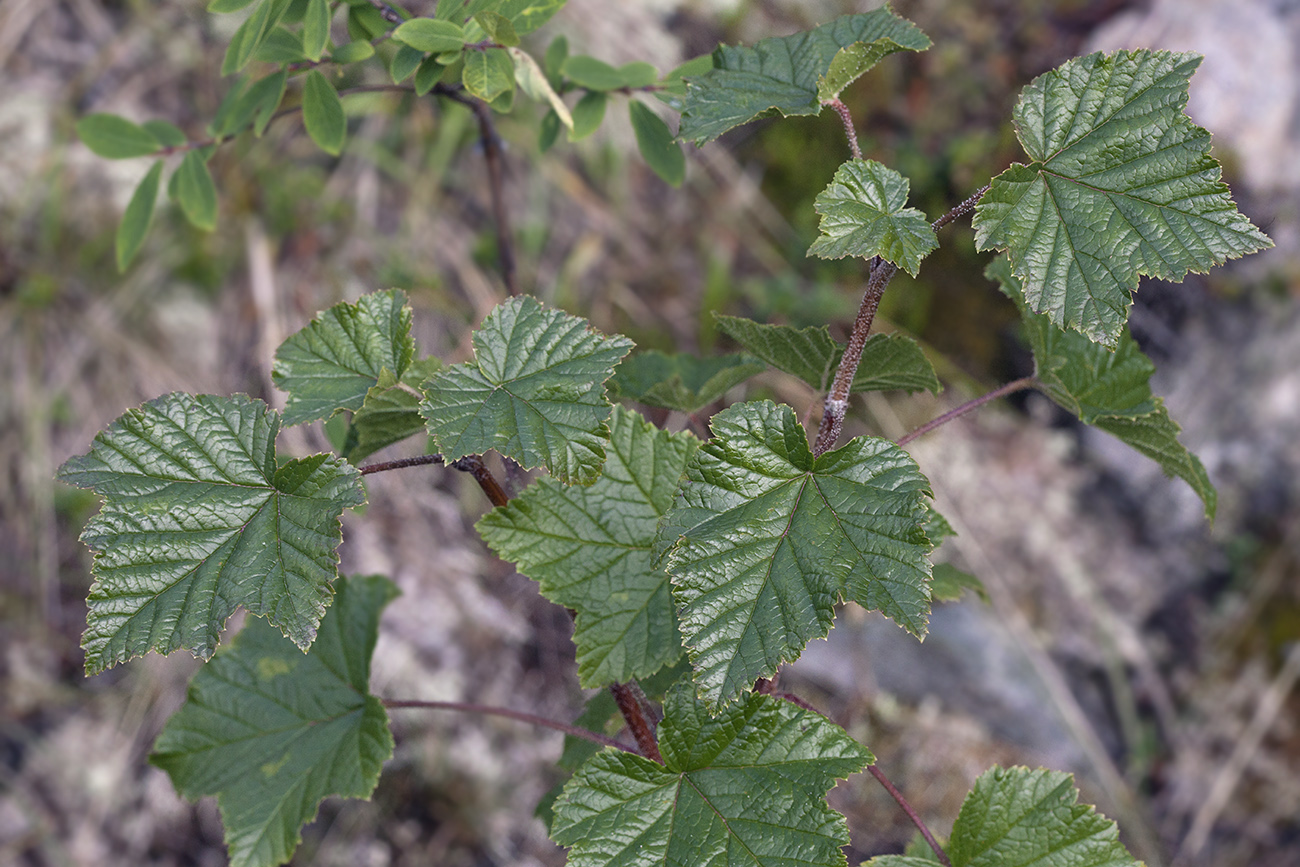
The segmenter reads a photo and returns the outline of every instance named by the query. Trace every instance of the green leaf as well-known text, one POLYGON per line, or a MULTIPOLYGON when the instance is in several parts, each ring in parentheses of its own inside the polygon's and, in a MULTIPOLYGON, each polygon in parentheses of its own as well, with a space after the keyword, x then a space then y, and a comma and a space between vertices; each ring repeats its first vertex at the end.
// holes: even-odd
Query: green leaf
POLYGON ((601 867, 638 864, 709 865, 716 867, 811 865, 839 867, 845 863, 841 848, 850 840, 844 818, 827 807, 825 794, 835 783, 875 760, 869 751, 824 717, 773 697, 751 694, 716 718, 681 685, 669 694, 659 732, 663 766, 637 755, 606 749, 584 764, 566 786, 555 808, 552 838, 570 848, 570 867, 601 867))
POLYGON ((461 50, 465 43, 465 35, 462 27, 454 22, 424 18, 414 18, 400 24, 393 33, 392 39, 424 52, 438 53, 461 50))
POLYGON ((519 37, 509 19, 495 11, 486 10, 476 13, 472 18, 484 31, 490 40, 503 47, 513 47, 519 44, 519 37))
POLYGON ((222 76, 239 72, 249 63, 270 32, 278 23, 288 6, 288 0, 264 0, 240 26, 233 35, 223 60, 221 71, 222 76))
POLYGON ((1092 806, 1080 804, 1071 774, 1041 769, 994 767, 980 776, 964 802, 953 828, 948 850, 953 866, 1020 864, 1048 864, 1081 867, 1140 867, 1119 841, 1117 824, 1098 814, 1092 806))
POLYGON ((369 799, 394 745, 383 704, 369 693, 370 664, 381 610, 398 592, 385 577, 339 578, 334 605, 323 620, 318 640, 306 655, 259 619, 249 623, 233 642, 192 678, 185 703, 168 721, 156 743, 149 761, 169 774, 178 791, 190 800, 216 795, 232 867, 269 867, 287 862, 301 841, 301 827, 314 819, 322 799, 335 796, 369 799))
POLYGON ((664 550, 698 691, 711 704, 725 704, 750 688, 757 677, 771 676, 780 663, 796 660, 809 640, 828 634, 836 601, 843 598, 883 612, 918 637, 925 635, 930 604, 928 554, 932 546, 925 533, 927 482, 911 457, 890 441, 859 436, 841 448, 814 459, 803 430, 790 407, 766 401, 736 405, 712 417, 713 436, 692 458, 674 508, 660 525, 657 545, 664 550))
POLYGON ((764 39, 751 48, 721 46, 713 53, 713 69, 689 82, 679 133, 682 138, 701 145, 733 128, 760 117, 812 115, 820 114, 827 73, 835 76, 832 86, 846 86, 845 76, 850 70, 855 78, 884 57, 901 50, 921 51, 930 47, 930 41, 916 26, 883 7, 864 14, 845 16, 813 30, 788 36, 764 39), (842 60, 836 64, 841 49, 860 44, 863 48, 849 71, 842 60))
POLYGON ((1033 311, 1047 314, 1055 325, 1080 331, 1094 341, 1114 347, 1118 342, 1141 274, 1174 281, 1273 244, 1235 208, 1217 162, 1210 154, 1211 135, 1184 115, 1189 78, 1202 59, 1197 55, 1142 50, 1076 58, 1034 80, 1022 93, 1014 112, 1016 132, 1032 163, 1014 165, 995 178, 977 207, 974 220, 978 248, 1009 250, 1016 275, 1023 283, 1025 301, 1033 311))
POLYGON ((163 165, 163 160, 157 160, 136 188, 118 227, 115 240, 116 261, 119 272, 125 271, 140 249, 148 230, 154 210, 158 194, 163 165))
POLYGON ((151 120, 143 123, 142 126, 157 139, 159 143, 166 147, 179 147, 185 145, 188 140, 186 135, 180 128, 165 120, 151 120))
POLYGON ((647 405, 694 413, 722 397, 729 389, 763 371, 766 367, 753 358, 740 354, 701 359, 685 353, 667 355, 655 349, 628 357, 618 367, 609 384, 610 396, 620 399, 631 399, 647 405))
POLYGON ((658 79, 658 71, 652 64, 642 61, 635 61, 623 65, 617 68, 618 74, 622 77, 625 87, 635 89, 648 87, 654 84, 658 79))
POLYGON ((531 55, 517 48, 510 48, 510 53, 514 67, 515 79, 528 96, 538 102, 546 103, 566 127, 572 129, 574 124, 573 119, 567 106, 552 88, 544 72, 531 55))
MULTIPOLYGON (((735 340, 748 351, 774 368, 798 377, 821 393, 829 390, 844 350, 831 336, 827 326, 801 328, 781 325, 761 324, 745 318, 733 317, 715 313, 714 319, 718 329, 735 340)), ((852 392, 895 390, 940 392, 942 388, 931 364, 916 341, 901 335, 874 334, 868 339, 851 388, 852 392)))
POLYGON ((906 207, 909 183, 902 175, 876 162, 858 159, 841 164, 830 184, 815 200, 815 210, 821 215, 820 234, 808 251, 808 255, 829 259, 857 256, 869 259, 879 256, 916 276, 923 258, 938 247, 938 240, 925 215, 917 209, 906 207))
POLYGON ((211 13, 228 13, 238 11, 246 7, 256 0, 210 0, 205 10, 211 13))
POLYGON ((58 470, 58 478, 78 487, 91 488, 105 498, 103 508, 85 527, 81 538, 95 554, 86 631, 83 637, 87 673, 93 674, 153 649, 165 654, 182 647, 205 659, 211 656, 226 620, 238 605, 267 618, 302 649, 310 646, 330 596, 330 584, 336 577, 341 511, 365 501, 357 471, 329 454, 290 460, 278 468, 274 444, 280 418, 263 403, 244 397, 194 396, 176 393, 160 397, 124 414, 96 437, 90 453, 70 459, 58 470))
POLYGON ((424 431, 425 423, 419 412, 419 404, 422 396, 418 389, 421 384, 439 371, 443 365, 437 358, 429 357, 411 363, 399 380, 387 369, 381 370, 376 385, 367 392, 361 408, 354 413, 351 422, 357 443, 343 455, 355 464, 382 448, 424 431))
POLYGON ((388 32, 391 25, 370 2, 354 3, 349 4, 347 22, 347 31, 350 39, 354 41, 367 41, 380 38, 388 32))
POLYGON ((412 314, 405 293, 399 289, 366 294, 355 304, 344 302, 334 305, 284 342, 277 350, 272 375, 275 385, 289 394, 284 413, 284 422, 289 425, 325 418, 340 410, 356 410, 361 408, 369 390, 377 385, 382 371, 388 370, 395 378, 401 378, 414 356, 416 344, 410 334, 412 314))
POLYGON ((163 144, 147 129, 119 116, 105 113, 96 113, 81 118, 76 125, 76 132, 81 141, 96 155, 110 159, 122 159, 155 154, 163 144))
POLYGON ((277 73, 260 80, 251 87, 248 95, 251 102, 255 100, 256 110, 253 122, 254 136, 261 137, 272 119, 284 95, 287 86, 288 70, 284 69, 277 73))
POLYGON ((605 93, 600 91, 587 91, 573 108, 573 127, 569 134, 569 141, 578 141, 589 136, 598 129, 604 117, 607 104, 607 97, 605 93))
POLYGON ((605 423, 611 409, 602 387, 621 358, 634 346, 625 336, 607 337, 591 330, 587 320, 545 307, 528 296, 509 299, 492 311, 473 335, 475 360, 445 369, 426 384, 421 412, 447 461, 493 449, 529 468, 544 464, 552 475, 566 483, 592 484, 604 462, 608 430, 605 423))
POLYGON ((673 186, 680 186, 684 180, 686 167, 684 155, 673 134, 664 121, 640 101, 629 100, 630 119, 641 155, 648 165, 662 180, 673 186))
POLYGON ((578 86, 596 91, 607 91, 620 89, 626 86, 624 76, 614 67, 593 57, 582 55, 576 55, 567 57, 562 68, 563 75, 578 86))
POLYGON ((301 35, 282 26, 277 26, 270 29, 254 54, 254 60, 268 63, 285 64, 298 63, 306 60, 301 35))
POLYGON ((568 0, 506 0, 502 3, 495 4, 496 10, 510 21, 516 33, 521 36, 532 32, 550 20, 565 4, 568 0))
POLYGON ((1151 392, 1149 380, 1156 367, 1143 353, 1125 328, 1112 352, 1075 332, 1067 332, 1052 323, 1048 315, 1032 312, 1024 302, 1023 285, 1003 256, 991 263, 984 273, 1019 305, 1027 338, 1035 358, 1038 387, 1055 402, 1084 422, 1105 430, 1157 462, 1167 475, 1185 480, 1203 501, 1207 519, 1212 521, 1217 507, 1217 494, 1200 460, 1177 441, 1181 428, 1169 416, 1162 400, 1151 392))
POLYGON ((329 41, 330 33, 331 11, 328 0, 309 0, 303 22, 302 38, 303 42, 303 51, 307 58, 313 61, 320 60, 329 41))
POLYGON ((302 109, 304 124, 310 137, 325 152, 337 156, 341 151, 346 135, 346 120, 340 98, 334 86, 315 68, 307 73, 304 84, 302 109))
POLYGON ((933 602, 949 602, 958 600, 968 590, 975 592, 983 601, 988 602, 988 595, 981 581, 974 576, 964 572, 947 563, 937 563, 932 566, 931 594, 933 602))
POLYGON ((543 596, 576 612, 575 638, 580 683, 587 688, 649 675, 680 657, 682 646, 667 575, 654 565, 652 551, 658 519, 670 509, 678 483, 696 443, 688 433, 673 435, 657 429, 630 411, 616 406, 610 420, 610 440, 602 475, 591 487, 567 487, 551 479, 541 479, 508 504, 485 515, 476 526, 487 543, 503 559, 517 563, 521 572, 539 582, 543 596))
POLYGON ((360 40, 336 47, 331 54, 330 61, 336 64, 343 65, 364 61, 375 55, 375 47, 368 41, 360 40))
POLYGON ((472 94, 487 102, 491 102, 514 88, 514 63, 508 51, 500 47, 465 52, 462 79, 465 88, 472 94))
POLYGON ((176 172, 176 191, 178 200, 183 212, 191 224, 204 231, 211 231, 215 228, 217 209, 217 195, 215 185, 206 164, 204 155, 201 151, 191 150, 186 153, 176 172))
POLYGON ((440 81, 447 67, 440 63, 433 57, 428 57, 420 64, 415 77, 415 87, 417 95, 425 96, 440 81))
POLYGON ((544 116, 539 126, 538 147, 540 153, 545 153, 556 143, 562 124, 556 112, 552 108, 544 116))
POLYGON ((424 59, 424 53, 408 45, 401 45, 393 57, 389 69, 391 78, 394 84, 400 83, 416 71, 424 59))
POLYGON ((554 90, 560 89, 562 82, 562 67, 569 54, 569 48, 567 38, 561 34, 554 38, 547 48, 543 63, 549 82, 554 90))

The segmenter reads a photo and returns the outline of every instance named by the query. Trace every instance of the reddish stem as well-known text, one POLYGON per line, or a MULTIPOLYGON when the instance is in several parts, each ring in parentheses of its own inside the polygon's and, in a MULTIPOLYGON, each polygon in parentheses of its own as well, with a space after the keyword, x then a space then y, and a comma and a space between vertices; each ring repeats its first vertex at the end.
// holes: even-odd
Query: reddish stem
POLYGON ((609 688, 642 754, 656 763, 663 764, 663 760, 658 747, 653 724, 646 717, 640 698, 641 689, 630 684, 616 683, 611 684, 609 688))
POLYGON ((991 401, 1015 392, 1034 387, 1038 381, 1035 377, 1027 377, 1007 383, 996 389, 957 407, 928 422, 902 437, 896 442, 900 446, 905 445, 915 439, 991 401))
MULTIPOLYGON (((449 465, 454 469, 471 474, 494 507, 505 506, 509 500, 508 495, 483 462, 480 456, 470 455, 453 462, 449 465)), ((432 454, 367 465, 359 469, 362 475, 411 467, 445 463, 442 454, 432 454)))
POLYGON ((490 107, 482 100, 455 93, 446 96, 467 106, 474 112, 480 128, 480 136, 488 172, 489 187, 497 240, 498 261, 504 284, 510 296, 520 295, 516 275, 516 264, 509 221, 504 195, 503 158, 500 140, 494 124, 490 107))
POLYGON ((443 458, 441 454, 433 454, 395 460, 367 465, 359 468, 360 475, 364 475, 416 466, 443 464, 443 458))
POLYGON ((850 110, 841 100, 835 98, 822 103, 834 109, 841 119, 853 158, 859 160, 863 158, 850 110))
POLYGON ((876 765, 872 764, 866 768, 886 789, 908 816, 935 853, 940 863, 946 867, 952 867, 951 862, 944 851, 919 815, 900 792, 876 765))
POLYGON ((592 731, 535 715, 506 708, 469 703, 457 702, 406 700, 386 700, 380 700, 384 707, 393 709, 404 708, 419 708, 439 710, 448 710, 497 716, 559 731, 569 735, 628 752, 635 752, 632 748, 614 739, 592 731))

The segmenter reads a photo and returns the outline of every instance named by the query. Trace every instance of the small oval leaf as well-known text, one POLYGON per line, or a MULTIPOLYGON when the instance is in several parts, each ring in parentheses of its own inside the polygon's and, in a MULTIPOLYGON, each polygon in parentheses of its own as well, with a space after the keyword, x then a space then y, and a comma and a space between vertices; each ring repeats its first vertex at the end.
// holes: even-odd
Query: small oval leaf
POLYGON ((665 122, 641 102, 633 100, 629 104, 630 117, 640 151, 648 166, 663 180, 673 186, 679 186, 685 178, 685 156, 665 122))
POLYGON ((124 272, 140 249, 151 221, 159 189, 163 164, 163 160, 158 160, 153 165, 137 187, 118 227, 115 242, 116 261, 119 272, 124 272))
POLYGON ((215 185, 201 152, 192 150, 187 153, 176 173, 176 197, 189 222, 201 230, 210 231, 215 228, 217 207, 217 199, 215 185))
POLYGON ((308 134, 321 149, 334 156, 340 154, 346 135, 346 121, 341 101, 333 85, 317 70, 313 69, 308 74, 304 83, 303 102, 303 118, 308 134))
POLYGON ((95 113, 82 118, 75 126, 78 136, 96 155, 111 159, 121 159, 149 155, 159 151, 161 142, 145 128, 119 116, 105 113, 95 113))
POLYGON ((397 27, 392 36, 397 41, 424 52, 437 53, 460 50, 465 43, 465 36, 462 28, 454 22, 424 18, 416 18, 405 22, 397 27))
POLYGON ((327 0, 309 0, 303 22, 302 40, 304 53, 311 61, 319 61, 329 40, 331 15, 327 0))

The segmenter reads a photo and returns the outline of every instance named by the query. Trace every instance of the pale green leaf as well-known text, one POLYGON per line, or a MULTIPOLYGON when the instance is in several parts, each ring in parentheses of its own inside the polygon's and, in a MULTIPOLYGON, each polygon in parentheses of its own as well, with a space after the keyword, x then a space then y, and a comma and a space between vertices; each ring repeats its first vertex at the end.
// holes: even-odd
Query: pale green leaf
MULTIPOLYGON (((883 7, 863 14, 845 16, 811 31, 761 40, 752 48, 721 46, 713 53, 713 70, 689 81, 679 134, 700 146, 735 127, 755 119, 779 113, 784 116, 817 115, 822 109, 820 90, 841 49, 861 43, 866 46, 861 60, 853 68, 856 77, 887 55, 903 50, 923 51, 931 45, 930 40, 912 24, 883 7)), ((835 73, 837 78, 843 78, 842 63, 835 73)))
POLYGON ((450 51, 459 51, 465 43, 465 35, 461 26, 451 21, 422 18, 414 18, 404 22, 393 31, 392 39, 423 52, 440 53, 450 51))
POLYGON ((938 240, 925 215, 918 210, 906 207, 909 183, 902 175, 876 162, 867 160, 852 160, 841 165, 826 189, 816 197, 814 208, 821 215, 820 234, 808 251, 808 255, 828 259, 856 256, 868 259, 878 256, 897 265, 915 276, 924 257, 938 247, 938 240))
POLYGON ((438 19, 464 21, 485 10, 495 11, 509 20, 517 33, 522 36, 535 30, 547 21, 565 5, 566 0, 440 0, 435 14, 438 19))
MULTIPOLYGON (((798 377, 820 392, 828 392, 845 348, 832 339, 827 326, 798 328, 792 326, 761 324, 745 318, 733 317, 714 313, 718 329, 735 340, 748 351, 774 368, 798 377)), ((851 387, 852 392, 895 390, 940 392, 942 388, 931 364, 915 340, 896 334, 875 334, 868 339, 851 387)))
POLYGON ((204 231, 211 231, 215 228, 218 202, 216 188, 202 152, 197 150, 190 150, 185 155, 175 174, 176 188, 176 196, 183 212, 191 224, 204 231))
POLYGON ((673 186, 680 186, 685 177, 685 157, 675 137, 665 122, 649 108, 638 100, 629 100, 630 119, 641 155, 648 165, 662 180, 673 186))
POLYGON ((1054 325, 1080 331, 1094 341, 1116 346, 1141 274, 1179 282, 1190 271, 1198 272, 1273 244, 1235 208, 1217 162, 1210 154, 1210 134, 1184 115, 1189 78, 1202 59, 1197 55, 1144 50, 1076 58, 1034 80, 1022 93, 1015 110, 1016 132, 1032 163, 1015 164, 996 178, 976 209, 974 223, 978 248, 1008 250, 1030 309, 1048 315, 1054 325))
POLYGON ((119 271, 125 271, 140 249, 149 228, 157 199, 163 167, 163 161, 158 159, 150 169, 135 190, 118 227, 115 239, 116 260, 119 271))
POLYGON ((1053 324, 1048 315, 1032 312, 1024 301, 1023 285, 1003 255, 991 263, 984 274, 998 283, 1020 308, 1026 335, 1034 356, 1039 388, 1059 405, 1087 423, 1107 431, 1156 461, 1167 475, 1185 480, 1203 501, 1207 519, 1212 521, 1217 507, 1217 493, 1199 459, 1177 441, 1181 428, 1171 419, 1161 399, 1152 393, 1149 380, 1156 367, 1141 351, 1127 330, 1122 331, 1113 352, 1074 331, 1065 331, 1053 324))
POLYGON ((490 511, 476 526, 488 545, 503 559, 517 563, 522 573, 539 582, 543 596, 576 612, 575 635, 579 679, 586 688, 647 676, 680 657, 682 646, 667 575, 655 565, 652 551, 658 519, 670 509, 678 483, 697 442, 688 434, 671 435, 652 426, 630 411, 616 406, 609 422, 610 440, 601 477, 589 487, 565 486, 551 479, 541 479, 503 507, 490 511))
POLYGON ((617 865, 709 865, 713 867, 841 867, 845 862, 841 848, 850 840, 844 818, 827 807, 825 796, 836 780, 857 772, 875 759, 870 752, 822 716, 773 697, 751 694, 713 719, 704 705, 691 697, 689 687, 680 685, 669 693, 659 733, 663 766, 637 755, 607 749, 588 760, 567 784, 555 807, 552 838, 570 848, 570 867, 613 867, 617 865))
POLYGON ((381 610, 398 592, 385 577, 339 578, 334 603, 322 622, 318 639, 307 655, 262 621, 256 619, 191 680, 185 704, 168 720, 151 753, 150 762, 168 773, 180 794, 190 799, 216 795, 232 867, 269 867, 287 862, 301 841, 301 828, 315 817, 320 801, 329 796, 369 798, 394 745, 383 704, 369 693, 369 672, 381 610))
POLYGON ((430 357, 413 361, 399 380, 387 368, 381 371, 375 386, 367 392, 362 406, 353 415, 351 425, 356 437, 355 444, 343 455, 355 464, 382 448, 425 431, 425 422, 419 411, 419 404, 422 397, 418 387, 441 369, 441 362, 437 358, 430 357))
POLYGON ((302 33, 303 51, 306 57, 314 62, 320 60, 329 41, 330 33, 331 11, 328 0, 308 0, 307 8, 304 16, 302 33))
POLYGON ((159 143, 166 147, 180 147, 186 144, 188 140, 183 130, 168 121, 157 119, 143 122, 142 126, 157 139, 159 143))
POLYGON ((631 399, 647 405, 694 413, 721 398, 728 390, 764 370, 765 366, 752 357, 737 354, 701 359, 686 353, 666 354, 655 349, 633 355, 621 362, 609 384, 611 396, 621 399, 631 399))
POLYGON ((332 51, 330 58, 331 62, 340 65, 344 65, 363 61, 375 55, 375 47, 368 40, 358 40, 339 46, 332 51))
POLYGON ((553 476, 567 483, 592 484, 605 460, 608 417, 611 409, 603 387, 619 360, 632 348, 632 342, 623 336, 607 337, 591 330, 585 319, 547 308, 531 297, 521 296, 506 301, 491 312, 473 336, 475 361, 447 368, 426 384, 421 412, 447 461, 493 449, 529 468, 544 465, 553 476))
POLYGON ((111 159, 122 159, 155 154, 163 146, 155 135, 145 128, 119 116, 105 113, 98 113, 84 116, 76 123, 76 132, 81 141, 96 155, 111 159))
POLYGON ((1092 806, 1077 803, 1078 793, 1069 774, 1042 769, 995 767, 981 775, 965 800, 955 823, 947 851, 954 867, 999 867, 1010 864, 1036 864, 1066 867, 1141 867, 1119 841, 1117 824, 1097 813, 1092 806))
POLYGON ((567 106, 551 86, 545 73, 532 56, 517 48, 511 48, 510 52, 514 65, 515 79, 528 96, 538 102, 546 103, 566 127, 572 130, 574 125, 573 118, 567 106))
POLYGON ((647 62, 641 61, 634 61, 618 67, 617 72, 622 77, 625 87, 633 89, 645 88, 654 84, 658 79, 658 72, 655 66, 647 62))
POLYGON ((304 650, 313 640, 336 576, 341 510, 364 502, 359 473, 340 459, 324 454, 278 464, 274 444, 280 417, 261 402, 244 397, 191 396, 177 393, 160 397, 126 413, 96 437, 90 453, 68 460, 57 474, 66 483, 93 489, 105 498, 101 512, 87 523, 81 538, 95 554, 85 636, 86 672, 93 674, 153 649, 165 654, 184 647, 203 659, 211 656, 226 620, 238 605, 267 618, 304 650))
POLYGON ((935 563, 932 568, 931 594, 933 602, 949 602, 959 600, 967 590, 973 591, 984 601, 988 601, 987 593, 981 581, 974 576, 960 570, 948 563, 935 563))
POLYGON ((491 48, 465 52, 462 79, 464 86, 470 93, 487 102, 491 102, 514 88, 514 63, 509 52, 502 48, 491 48))
POLYGON ((932 547, 924 532, 928 483, 909 454, 880 438, 857 437, 841 448, 814 459, 804 431, 790 407, 765 401, 736 405, 712 417, 713 437, 695 453, 673 510, 660 525, 657 545, 666 551, 666 566, 673 583, 682 629, 700 695, 712 704, 727 703, 750 688, 757 677, 770 677, 780 663, 796 660, 809 640, 827 635, 840 598, 880 610, 916 636, 925 635, 930 606, 928 553, 932 547))
POLYGON ((256 0, 210 0, 206 8, 206 11, 217 14, 234 12, 249 6, 256 0))
POLYGON ((576 55, 567 57, 562 68, 563 75, 573 83, 581 87, 596 91, 605 91, 621 89, 626 86, 626 81, 622 73, 614 67, 596 58, 584 55, 576 55))
POLYGON ((573 127, 569 135, 569 141, 578 141, 589 136, 597 130, 604 118, 608 99, 605 93, 601 91, 588 91, 579 100, 572 111, 573 127))
POLYGON ((340 410, 358 410, 384 370, 401 379, 415 354, 415 343, 410 333, 412 312, 401 289, 366 294, 354 304, 340 303, 319 314, 312 322, 286 340, 277 350, 272 375, 275 385, 289 395, 284 412, 284 422, 290 425, 328 417, 340 410))
POLYGON ((346 137, 346 119, 340 98, 332 83, 316 68, 307 73, 304 83, 302 109, 304 124, 309 135, 319 148, 336 157, 341 151, 346 137))
POLYGON ((495 11, 487 10, 476 13, 472 19, 481 27, 489 39, 502 47, 516 47, 520 41, 511 21, 506 17, 495 11))

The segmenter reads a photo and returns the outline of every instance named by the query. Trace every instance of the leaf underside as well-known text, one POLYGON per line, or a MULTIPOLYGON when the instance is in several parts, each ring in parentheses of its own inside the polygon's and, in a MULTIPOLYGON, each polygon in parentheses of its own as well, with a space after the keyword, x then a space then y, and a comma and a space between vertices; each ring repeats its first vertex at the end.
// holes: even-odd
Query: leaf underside
POLYGON ((612 865, 704 864, 714 867, 813 865, 840 867, 845 863, 841 849, 849 840, 845 819, 826 805, 825 794, 835 783, 875 760, 868 750, 822 716, 768 696, 751 694, 713 718, 682 683, 667 696, 664 719, 658 728, 663 766, 639 756, 607 749, 588 760, 565 787, 555 807, 552 837, 570 848, 571 867, 606 867, 612 865))
POLYGON ((746 122, 779 113, 784 116, 815 115, 822 110, 822 99, 832 97, 885 56, 903 50, 921 51, 930 47, 930 40, 912 24, 884 7, 867 13, 845 16, 808 32, 760 40, 754 47, 721 46, 713 53, 713 70, 689 82, 679 130, 680 137, 701 145, 746 122), (839 56, 847 48, 853 48, 853 58, 839 56), (826 93, 828 72, 833 80, 828 88, 834 93, 826 93))
POLYGON ((547 308, 531 297, 521 296, 506 301, 491 312, 473 336, 475 360, 443 370, 426 383, 420 410, 447 461, 493 449, 529 468, 545 465, 551 475, 567 483, 592 484, 604 462, 608 431, 605 422, 612 408, 605 396, 604 384, 633 343, 622 336, 607 337, 591 330, 585 319, 547 308))
POLYGON ((925 215, 917 209, 906 207, 909 183, 902 175, 874 161, 855 159, 841 165, 827 188, 815 200, 815 211, 821 215, 820 235, 809 248, 808 255, 827 259, 854 256, 870 259, 879 256, 916 276, 923 258, 938 247, 938 240, 925 215))
POLYGON ((1029 309, 1046 314, 1055 325, 1080 331, 1095 342, 1116 346, 1141 274, 1179 282, 1190 271, 1200 272, 1273 243, 1237 211, 1210 150, 1210 134, 1184 114, 1189 78, 1202 59, 1199 55, 1146 50, 1076 58, 1034 80, 1022 93, 1014 112, 1017 135, 1032 163, 1014 165, 996 178, 976 209, 974 220, 978 248, 1008 250, 1029 309))
POLYGON ((338 579, 336 600, 322 622, 317 641, 306 655, 262 620, 254 620, 191 681, 185 705, 169 719, 155 745, 150 762, 166 771, 181 794, 190 799, 216 794, 233 867, 269 867, 287 862, 301 840, 301 826, 313 820, 321 800, 329 796, 369 798, 394 747, 383 705, 367 691, 380 611, 398 592, 389 580, 373 576, 338 579))
POLYGON ((796 660, 808 641, 828 634, 836 602, 843 598, 881 611, 917 636, 925 635, 930 604, 928 555, 931 545, 924 531, 928 483, 910 456, 887 440, 860 437, 817 459, 811 455, 805 433, 790 408, 767 401, 735 405, 712 418, 713 437, 694 454, 675 506, 660 525, 657 547, 663 549, 699 694, 712 704, 726 703, 750 688, 757 677, 772 675, 780 663, 796 660))
POLYGON ((368 390, 361 407, 353 415, 351 423, 356 435, 356 443, 343 455, 355 464, 382 448, 424 431, 425 422, 419 411, 420 396, 419 386, 443 367, 437 358, 428 357, 412 362, 399 380, 386 370, 382 370, 375 386, 368 390))
POLYGON ((267 619, 304 650, 312 643, 336 578, 341 511, 365 501, 358 472, 340 459, 325 454, 288 461, 278 469, 274 444, 280 418, 263 403, 246 397, 193 396, 177 393, 163 396, 123 415, 96 437, 90 453, 70 459, 57 472, 61 480, 104 496, 102 511, 87 523, 81 538, 95 554, 86 631, 82 638, 89 675, 154 649, 165 654, 182 647, 205 659, 212 655, 225 622, 239 604, 267 619))
POLYGON ((635 400, 646 405, 694 413, 720 399, 730 389, 764 370, 765 366, 756 359, 739 354, 700 359, 686 353, 666 354, 655 349, 630 356, 620 363, 609 383, 610 395, 615 398, 635 400))
POLYGON ((667 575, 655 565, 652 551, 658 519, 671 508, 676 488, 696 443, 689 434, 670 434, 653 427, 629 410, 616 406, 610 420, 610 440, 603 472, 594 485, 567 487, 549 479, 541 479, 505 506, 488 513, 478 524, 479 532, 499 557, 517 563, 521 572, 539 582, 543 596, 574 611, 579 680, 587 688, 649 675, 680 657, 682 645, 667 575))

